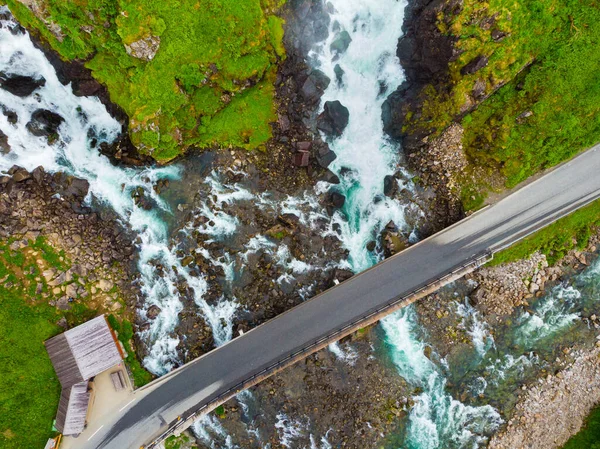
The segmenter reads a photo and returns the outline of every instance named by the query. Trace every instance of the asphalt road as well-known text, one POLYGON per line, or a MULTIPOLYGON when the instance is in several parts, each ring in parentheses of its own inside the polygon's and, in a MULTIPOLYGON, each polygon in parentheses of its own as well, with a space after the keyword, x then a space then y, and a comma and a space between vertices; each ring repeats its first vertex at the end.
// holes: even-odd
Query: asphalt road
POLYGON ((74 447, 84 449, 100 448, 115 449, 137 448, 150 442, 167 428, 167 424, 190 411, 210 402, 220 394, 276 362, 380 307, 423 286, 489 250, 496 251, 600 196, 600 148, 595 147, 538 180, 457 225, 451 227, 300 305, 221 347, 192 362, 153 388, 142 391, 130 406, 116 413, 103 423, 90 423, 90 428, 74 447))

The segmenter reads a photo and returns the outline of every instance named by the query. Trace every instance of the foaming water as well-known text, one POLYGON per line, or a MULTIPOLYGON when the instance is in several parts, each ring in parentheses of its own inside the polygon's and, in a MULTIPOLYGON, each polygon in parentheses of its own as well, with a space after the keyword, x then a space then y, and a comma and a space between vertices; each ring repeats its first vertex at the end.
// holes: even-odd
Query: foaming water
POLYGON ((413 308, 409 307, 387 317, 381 322, 386 335, 386 340, 390 347, 390 355, 400 375, 412 385, 420 388, 424 391, 413 399, 415 404, 410 411, 407 431, 404 445, 409 449, 462 448, 475 448, 486 441, 487 437, 503 422, 496 409, 488 405, 478 407, 468 406, 455 399, 446 392, 446 380, 442 371, 425 353, 426 345, 415 337, 417 323, 416 314, 413 308))
MULTIPOLYGON (((334 215, 333 220, 339 230, 338 235, 349 254, 349 265, 356 273, 365 270, 381 259, 381 253, 366 251, 367 244, 376 239, 385 226, 391 221, 415 242, 416 238, 406 221, 407 205, 383 195, 384 177, 398 173, 400 161, 400 147, 384 134, 381 114, 383 102, 405 79, 396 54, 406 3, 393 0, 370 2, 355 0, 334 0, 329 39, 313 51, 318 67, 333 80, 323 95, 322 102, 338 100, 349 109, 349 123, 342 135, 329 144, 338 157, 329 168, 340 177, 341 182, 336 188, 347 198, 344 207, 334 215), (330 46, 345 30, 352 38, 347 50, 339 56, 330 46), (343 71, 342 82, 336 82, 336 73, 343 71)), ((425 356, 425 345, 417 338, 414 312, 411 308, 386 318, 382 323, 392 358, 401 376, 413 385, 423 389, 423 393, 414 398, 415 404, 410 413, 408 432, 405 443, 407 448, 474 447, 484 440, 486 435, 502 422, 497 412, 491 407, 468 407, 446 393, 446 381, 441 369, 425 356)), ((343 360, 346 356, 338 345, 329 348, 343 360)), ((411 185, 398 182, 400 188, 411 190, 411 185)), ((320 185, 318 189, 324 190, 326 186, 320 185)))
POLYGON ((573 310, 575 301, 581 299, 581 292, 572 286, 560 286, 552 290, 550 294, 536 304, 533 312, 525 312, 519 319, 519 325, 516 331, 516 341, 523 346, 528 347, 540 340, 548 337, 564 328, 569 326, 575 321, 579 319, 579 313, 573 310))
POLYGON ((471 338, 478 355, 483 357, 486 353, 493 345, 493 337, 490 335, 487 323, 484 321, 480 320, 479 314, 469 302, 467 297, 463 303, 456 303, 457 314, 462 317, 462 321, 460 327, 465 330, 471 338))
POLYGON ((405 205, 383 195, 384 178, 397 172, 400 158, 398 144, 390 140, 384 132, 381 116, 383 102, 405 79, 396 54, 396 49, 401 30, 406 3, 402 1, 386 0, 367 2, 359 0, 333 0, 332 4, 335 11, 332 15, 329 38, 314 51, 317 66, 332 80, 323 97, 321 102, 338 100, 349 109, 349 123, 342 136, 329 144, 338 157, 329 167, 342 180, 336 188, 347 197, 343 209, 335 214, 334 221, 339 227, 341 240, 348 251, 351 266, 357 272, 365 270, 378 261, 378 255, 366 251, 366 245, 376 238, 389 221, 393 221, 400 229, 410 232, 405 219, 405 205), (345 31, 349 33, 352 40, 347 50, 340 55, 331 49, 331 44, 345 31), (336 65, 343 71, 342 83, 336 83, 336 65))
MULTIPOLYGON (((0 128, 7 135, 11 151, 0 156, 0 171, 6 171, 15 164, 31 170, 41 165, 49 172, 61 171, 88 181, 90 185, 87 201, 96 201, 113 209, 124 223, 139 235, 139 254, 140 288, 145 300, 140 314, 143 319, 151 306, 159 306, 160 312, 141 335, 150 350, 143 364, 155 374, 164 374, 178 364, 177 348, 180 340, 174 333, 182 307, 178 285, 183 280, 191 290, 199 311, 211 327, 216 343, 221 344, 232 338, 232 319, 238 307, 234 298, 221 300, 210 305, 204 300, 209 285, 203 276, 192 275, 169 245, 169 236, 165 219, 171 212, 168 205, 152 188, 159 179, 176 179, 180 177, 180 168, 176 166, 161 168, 133 168, 113 166, 107 158, 99 153, 97 146, 102 142, 111 143, 121 134, 121 125, 113 119, 97 98, 74 96, 70 85, 61 85, 54 70, 41 51, 34 47, 27 33, 21 31, 14 20, 3 20, 0 24, 0 71, 9 74, 27 76, 37 79, 44 78, 46 83, 29 96, 19 98, 0 88, 0 104, 6 110, 16 113, 17 123, 9 123, 7 116, 0 113, 0 128), (26 126, 35 110, 44 109, 60 115, 64 120, 58 129, 58 138, 51 143, 45 138, 32 135, 26 126), (140 189, 156 205, 151 212, 136 206, 131 193, 140 189)), ((202 230, 217 239, 235 232, 236 220, 219 211, 213 212, 208 208, 202 212, 209 214, 216 226, 202 230)), ((207 179, 218 201, 227 203, 251 198, 250 193, 238 187, 227 192, 213 172, 207 179)), ((229 262, 226 257, 214 262, 222 265, 231 276, 229 262)), ((8 12, 7 7, 2 7, 2 12, 8 12)))

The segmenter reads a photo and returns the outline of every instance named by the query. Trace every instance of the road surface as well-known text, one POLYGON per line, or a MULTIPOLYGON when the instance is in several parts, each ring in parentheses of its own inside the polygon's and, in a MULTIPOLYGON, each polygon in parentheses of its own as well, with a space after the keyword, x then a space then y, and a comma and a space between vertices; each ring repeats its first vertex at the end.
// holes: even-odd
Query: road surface
POLYGON ((190 363, 151 388, 138 392, 134 402, 101 423, 90 423, 90 428, 77 439, 77 444, 69 446, 79 449, 115 449, 138 448, 151 442, 181 416, 186 416, 203 405, 213 402, 217 396, 281 360, 392 301, 405 296, 487 251, 496 251, 599 197, 600 193, 600 148, 594 148, 486 209, 296 307, 190 363))

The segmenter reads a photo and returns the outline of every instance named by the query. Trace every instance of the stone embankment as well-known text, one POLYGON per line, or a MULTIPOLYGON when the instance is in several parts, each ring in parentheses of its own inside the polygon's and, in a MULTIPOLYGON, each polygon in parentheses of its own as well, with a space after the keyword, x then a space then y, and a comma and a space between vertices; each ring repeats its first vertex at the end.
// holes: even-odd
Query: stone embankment
MULTIPOLYGON (((252 397, 243 399, 251 407, 246 411, 233 401, 224 404, 225 414, 221 420, 234 442, 247 449, 259 449, 269 444, 272 449, 283 449, 287 447, 329 447, 321 442, 323 437, 334 447, 355 448, 373 448, 381 444, 382 436, 391 434, 396 428, 399 419, 406 415, 406 408, 413 391, 396 372, 395 368, 378 357, 373 356, 373 343, 376 339, 375 328, 366 329, 339 343, 341 358, 328 349, 312 355, 303 361, 268 379, 251 389, 252 397), (261 439, 250 438, 245 422, 251 422, 261 439)), ((200 448, 210 447, 201 443, 200 448)))
POLYGON ((48 299, 51 304, 64 311, 70 310, 74 304, 82 302, 87 308, 110 312, 133 310, 138 295, 132 284, 136 254, 132 242, 132 238, 109 212, 94 212, 83 203, 89 187, 86 181, 59 173, 52 175, 47 173, 40 167, 30 173, 21 168, 14 167, 4 176, 0 176, 0 239, 12 242, 11 247, 15 250, 28 248, 41 238, 62 256, 54 265, 40 259, 42 273, 37 285, 39 295, 48 299))
POLYGON ((538 383, 524 391, 505 430, 494 436, 490 442, 488 449, 556 449, 562 447, 570 437, 580 430, 587 416, 595 405, 600 402, 600 347, 590 350, 580 350, 570 353, 576 359, 567 365, 557 373, 540 379, 538 383))

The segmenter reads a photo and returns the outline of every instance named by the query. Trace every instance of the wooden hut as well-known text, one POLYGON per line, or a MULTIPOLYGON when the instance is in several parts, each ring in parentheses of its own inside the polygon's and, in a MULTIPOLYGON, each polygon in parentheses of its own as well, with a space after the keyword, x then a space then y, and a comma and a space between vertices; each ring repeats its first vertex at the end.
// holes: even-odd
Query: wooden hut
POLYGON ((64 435, 78 435, 84 430, 90 397, 88 390, 88 383, 91 378, 121 363, 122 357, 119 345, 104 316, 102 315, 46 341, 45 345, 62 387, 62 391, 56 421, 56 428, 64 435))

